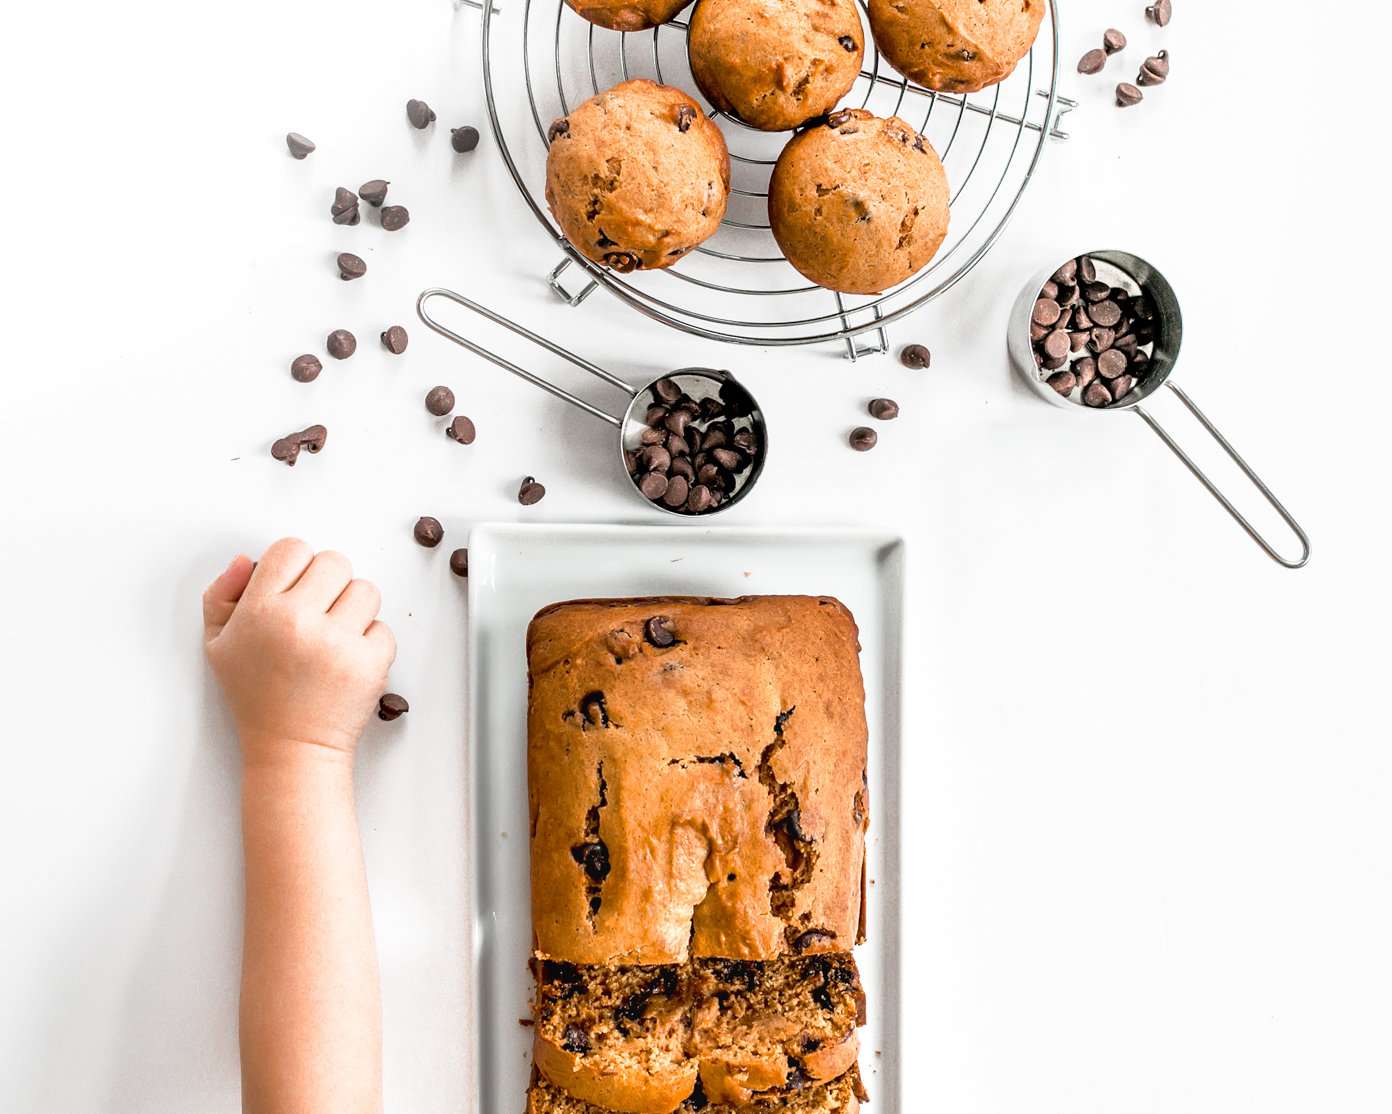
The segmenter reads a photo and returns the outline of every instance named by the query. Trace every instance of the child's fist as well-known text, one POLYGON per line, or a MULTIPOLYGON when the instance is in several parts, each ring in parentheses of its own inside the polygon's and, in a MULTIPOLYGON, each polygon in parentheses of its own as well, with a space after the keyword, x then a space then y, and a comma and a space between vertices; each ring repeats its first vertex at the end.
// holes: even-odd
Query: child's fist
POLYGON ((375 618, 380 608, 380 592, 369 582, 352 578, 352 567, 343 555, 328 550, 315 555, 304 541, 286 538, 272 544, 257 565, 241 556, 203 594, 207 657, 233 712, 246 765, 268 765, 300 745, 324 746, 351 759, 358 736, 386 686, 388 670, 395 657, 395 641, 389 629, 375 618))

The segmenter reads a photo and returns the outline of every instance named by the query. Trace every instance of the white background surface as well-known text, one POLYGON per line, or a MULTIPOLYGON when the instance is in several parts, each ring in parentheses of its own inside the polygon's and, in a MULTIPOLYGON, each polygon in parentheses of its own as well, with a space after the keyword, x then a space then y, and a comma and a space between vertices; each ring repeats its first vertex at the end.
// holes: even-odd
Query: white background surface
POLYGON ((1071 0, 1063 6, 1064 90, 1082 100, 1001 242, 970 278, 893 335, 931 346, 933 368, 911 373, 885 357, 849 366, 833 353, 730 350, 661 330, 598 294, 578 312, 553 301, 540 280, 557 258, 503 173, 490 138, 467 160, 450 152, 446 124, 484 124, 475 14, 442 1, 182 4, 124 3, 28 4, 6 14, 4 63, 3 402, 0 406, 4 718, 0 808, 0 1093, 7 1111, 230 1111, 238 1108, 235 1019, 240 928, 237 744, 201 656, 197 596, 231 557, 289 532, 346 552, 380 587, 401 648, 392 681, 413 707, 396 725, 373 724, 361 750, 359 807, 382 961, 389 1111, 465 1109, 465 592, 445 562, 476 520, 626 521, 641 513, 610 472, 608 430, 426 334, 411 318, 414 294, 441 281, 475 292, 626 374, 707 362, 744 376, 783 436, 757 493, 724 519, 730 524, 871 525, 908 537, 905 914, 907 1023, 924 1111, 1383 1110, 1392 1104, 1392 762, 1388 756, 1388 454, 1386 442, 1386 6, 1181 1, 1167 30, 1144 24, 1141 0, 1071 0), (1266 560, 1134 417, 1079 418, 1040 404, 1012 380, 1003 349, 1006 310, 1023 279, 1048 259, 1102 245, 1135 250, 1166 272, 1185 306, 1185 349, 1176 374, 1310 532, 1311 566, 1291 573, 1266 560), (331 189, 382 176, 414 218, 401 234, 330 224, 331 189), (451 383, 481 433, 470 450, 446 441, 419 401, 434 382, 451 383), (1172 51, 1173 77, 1126 113, 1109 106, 1110 87, 1160 45, 1172 51), (285 368, 337 326, 358 334, 360 353, 304 387, 285 368), (872 395, 896 397, 904 412, 865 456, 842 444, 872 395), (270 440, 314 421, 331 429, 327 450, 288 470, 268 457, 270 440), (1068 66, 1112 24, 1133 43, 1098 79, 1068 66), (442 519, 447 542, 429 553, 409 538, 418 514, 442 519), (441 112, 432 133, 411 131, 402 108, 415 95, 441 112), (368 259, 368 278, 345 286, 331 268, 341 249, 368 259), (395 359, 374 340, 392 322, 412 331, 410 351, 395 359), (530 510, 513 500, 522 474, 540 476, 550 494, 530 510), (291 128, 320 145, 305 163, 284 153, 291 128))

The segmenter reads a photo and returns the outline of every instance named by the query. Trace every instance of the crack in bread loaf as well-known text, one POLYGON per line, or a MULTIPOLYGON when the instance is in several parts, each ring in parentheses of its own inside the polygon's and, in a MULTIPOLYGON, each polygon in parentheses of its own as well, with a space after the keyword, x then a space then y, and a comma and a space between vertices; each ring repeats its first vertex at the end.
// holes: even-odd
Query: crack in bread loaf
POLYGON ((529 626, 528 770, 535 955, 587 966, 682 963, 690 956, 749 960, 848 950, 860 938, 868 809, 865 772, 867 735, 856 626, 847 608, 830 597, 756 596, 729 600, 683 597, 569 602, 542 609, 529 626))
POLYGON ((848 953, 826 953, 764 961, 700 959, 681 965, 578 966, 550 961, 539 963, 533 1062, 554 1086, 595 1105, 632 1114, 668 1114, 694 1093, 699 1075, 701 1091, 710 1101, 744 1104, 797 1082, 820 1081, 839 1077, 855 1063, 860 1045, 856 1029, 865 1023, 865 998, 853 957, 848 953))
MULTIPOLYGON (((676 1109, 681 1114, 858 1114, 859 1104, 868 1100, 857 1066, 853 1066, 834 1080, 812 1084, 798 1080, 780 1092, 761 1096, 749 1104, 739 1106, 709 1101, 699 1088, 676 1109)), ((603 1108, 574 1097, 552 1086, 540 1073, 534 1072, 528 1093, 527 1114, 606 1114, 603 1108)))

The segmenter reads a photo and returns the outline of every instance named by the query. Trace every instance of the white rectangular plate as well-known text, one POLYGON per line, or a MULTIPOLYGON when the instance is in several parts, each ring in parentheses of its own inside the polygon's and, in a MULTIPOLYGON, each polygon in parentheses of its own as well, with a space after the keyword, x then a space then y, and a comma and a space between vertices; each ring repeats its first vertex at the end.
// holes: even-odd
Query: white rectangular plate
POLYGON ((760 594, 833 595, 849 607, 859 626, 869 734, 870 825, 868 839, 867 943, 855 949, 868 1003, 868 1023, 862 1030, 861 1070, 877 1114, 900 1114, 900 1054, 899 795, 903 542, 896 535, 868 532, 481 524, 470 533, 470 755, 474 894, 475 1016, 478 1026, 478 1114, 514 1114, 525 1107, 532 1031, 518 1022, 530 1016, 534 985, 527 965, 531 945, 526 750, 527 667, 524 634, 533 615, 546 605, 571 599, 666 595, 733 596, 760 594))

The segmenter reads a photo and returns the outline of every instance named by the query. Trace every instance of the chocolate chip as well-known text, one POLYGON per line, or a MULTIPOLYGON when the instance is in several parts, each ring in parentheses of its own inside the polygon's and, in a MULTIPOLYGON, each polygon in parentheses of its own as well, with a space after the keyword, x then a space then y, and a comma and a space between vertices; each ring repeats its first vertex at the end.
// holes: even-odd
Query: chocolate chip
POLYGON ((682 396, 682 389, 670 378, 663 377, 655 381, 652 386, 653 393, 661 401, 670 405, 676 403, 682 396))
POLYGON ((562 118, 554 121, 549 127, 547 137, 548 145, 553 142, 559 137, 569 137, 569 123, 567 118, 562 118))
POLYGON ((647 641, 654 646, 660 648, 667 648, 674 644, 675 636, 670 627, 670 619, 665 616, 654 616, 647 621, 644 628, 644 634, 647 641))
POLYGON ((1169 71, 1168 54, 1166 50, 1161 50, 1158 55, 1149 57, 1141 65, 1137 80, 1137 84, 1141 86, 1152 86, 1161 84, 1166 80, 1169 71))
POLYGON ((1095 353, 1101 353, 1112 347, 1115 335, 1113 329, 1101 326, 1096 326, 1089 332, 1088 347, 1095 353))
POLYGON ((1081 295, 1078 285, 1074 283, 1067 283, 1059 286, 1059 295, 1057 299, 1061 307, 1071 307, 1077 302, 1081 295))
POLYGON ((1059 360, 1067 356, 1071 350, 1071 339, 1068 333, 1060 329, 1056 329, 1046 336, 1040 346, 1047 358, 1053 360, 1059 360))
POLYGON ((446 436, 459 443, 465 445, 472 444, 476 436, 475 426, 468 417, 460 415, 455 417, 446 431, 446 436))
POLYGON ((1076 330, 1069 333, 1070 343, 1070 351, 1077 352, 1087 345, 1091 333, 1087 330, 1076 330))
POLYGON ((670 411, 669 407, 655 404, 648 408, 645 417, 646 424, 651 427, 655 427, 662 426, 667 415, 670 411))
POLYGON ((1045 282, 1038 296, 1042 299, 1057 301, 1059 292, 1059 285, 1051 280, 1045 282))
POLYGON ((397 694, 391 693, 386 693, 379 699, 378 715, 381 720, 388 721, 393 721, 409 711, 409 704, 404 698, 397 694))
POLYGON ((405 329, 397 324, 390 327, 381 334, 381 342, 392 354, 403 354, 407 347, 409 338, 405 329))
MULTIPOLYGON (((642 494, 650 500, 660 499, 667 492, 670 482, 667 476, 657 472, 647 472, 639 478, 638 487, 642 494)), ((686 495, 683 491, 683 500, 686 495)))
POLYGON ((658 443, 644 447, 640 453, 640 460, 645 471, 667 472, 670 466, 671 456, 667 449, 658 443))
MULTIPOLYGON (((674 432, 669 432, 664 445, 673 459, 683 456, 691 456, 691 447, 684 437, 674 432)), ((693 436, 697 436, 694 429, 693 436)))
POLYGON ((876 445, 878 437, 875 431, 867 427, 858 427, 850 433, 848 440, 851 448, 859 452, 869 451, 876 445))
POLYGON ((1115 378, 1126 370, 1127 360, 1124 354, 1115 349, 1109 349, 1100 354, 1097 358, 1097 368, 1100 375, 1108 379, 1115 378))
POLYGON ((1037 341, 1043 340, 1047 336, 1052 329, 1048 326, 1041 325, 1031 320, 1029 327, 1029 333, 1032 340, 1037 341))
POLYGON ((526 476, 519 489, 518 498, 519 503, 525 506, 530 506, 541 500, 545 494, 545 489, 543 485, 535 481, 534 477, 526 476))
POLYGON ((712 451, 711 455, 718 466, 732 473, 739 472, 746 466, 746 462, 739 453, 725 448, 717 448, 712 451))
POLYGON ((855 119, 854 110, 848 109, 844 109, 829 114, 827 117, 827 124, 830 128, 837 129, 855 119))
POLYGON ((306 448, 311 453, 317 453, 325 446, 327 435, 326 427, 321 424, 316 424, 308 427, 297 436, 302 447, 306 448))
POLYGON ((365 183, 360 187, 358 192, 361 199, 368 202, 375 207, 380 207, 386 197, 389 184, 386 180, 376 179, 365 183))
POLYGON ((1086 308, 1081 304, 1076 306, 1072 322, 1074 329, 1082 329, 1086 330, 1091 328, 1093 323, 1087 312, 1086 308))
POLYGON ((277 439, 271 447, 271 454, 275 460, 281 461, 292 467, 295 463, 300 449, 299 441, 297 435, 292 435, 288 437, 277 439))
POLYGON ((1092 49, 1085 53, 1078 63, 1077 69, 1080 74, 1094 74, 1099 72, 1104 68, 1108 53, 1102 49, 1092 49))
POLYGON ((460 548, 453 551, 450 556, 449 563, 451 571, 454 575, 464 578, 468 577, 469 567, 468 548, 460 548))
POLYGON ((1110 388, 1114 401, 1120 401, 1131 389, 1135 382, 1132 376, 1123 374, 1111 381, 1110 388))
POLYGON ((1094 282, 1085 283, 1082 288, 1083 297, 1086 303, 1094 304, 1108 299, 1110 292, 1110 288, 1106 283, 1094 282))
POLYGON ((667 429, 680 436, 691 421, 691 414, 685 409, 676 409, 666 416, 664 423, 667 429))
POLYGON ((480 134, 477 128, 468 125, 451 129, 451 146, 456 153, 467 153, 473 151, 478 145, 480 138, 480 134))
POLYGON ((413 529, 413 535, 416 542, 426 548, 435 548, 443 538, 443 529, 441 523, 433 517, 424 516, 419 518, 413 529))
POLYGON ((838 42, 848 53, 853 53, 858 49, 858 45, 852 37, 848 35, 838 36, 838 42))
POLYGON ((1071 369, 1077 380, 1077 386, 1085 388, 1095 380, 1097 373, 1097 367, 1095 358, 1088 357, 1073 362, 1071 369))
POLYGON ((1056 323, 1061 315, 1061 308, 1053 299, 1041 298, 1035 302, 1032 313, 1032 320, 1037 324, 1043 326, 1051 326, 1056 323))
POLYGON ((1092 407, 1104 407, 1113 401, 1107 388, 1099 382, 1094 382, 1085 389, 1083 396, 1083 400, 1086 405, 1092 407))
POLYGON ((291 132, 286 135, 286 141, 289 151, 295 159, 302 160, 316 149, 316 145, 309 139, 297 133, 291 132))
POLYGON ((904 347, 900 352, 899 358, 902 365, 908 368, 917 370, 930 367, 931 354, 923 344, 912 344, 904 347))
POLYGON ((1107 327, 1115 326, 1120 320, 1121 316, 1120 307, 1108 298, 1092 306, 1089 312, 1092 322, 1096 325, 1107 327))
POLYGON ((669 471, 670 476, 680 476, 684 478, 690 483, 696 481, 696 472, 691 460, 683 457, 677 457, 672 460, 669 471))
POLYGON ((670 478, 665 492, 661 497, 664 503, 671 508, 680 508, 688 501, 692 486, 687 476, 675 475, 670 478))
POLYGON ((1132 84, 1123 82, 1116 86, 1116 107, 1128 107, 1138 103, 1144 98, 1141 90, 1132 84))
POLYGON ((567 1051, 578 1055, 582 1055, 589 1052, 591 1045, 589 1036, 578 1024, 568 1023, 564 1031, 561 1043, 561 1047, 567 1051))
POLYGON ((682 104, 678 106, 676 114, 676 123, 679 131, 683 133, 688 131, 695 119, 697 114, 695 109, 691 106, 687 104, 682 104))
POLYGON ((424 129, 432 122, 436 120, 436 114, 425 102, 418 99, 412 99, 407 102, 406 110, 408 118, 413 127, 420 129, 424 129))
POLYGON ((1145 8, 1146 17, 1159 26, 1164 27, 1170 22, 1172 15, 1172 5, 1171 0, 1158 0, 1154 4, 1145 8))
POLYGON ((637 269, 641 266, 641 258, 634 253, 626 251, 609 253, 604 256, 603 262, 614 270, 622 274, 630 273, 637 269))
POLYGON ((295 357, 290 366, 292 376, 297 382, 306 383, 314 381, 322 370, 322 365, 318 358, 310 353, 295 357))
POLYGON ((442 385, 432 388, 425 397, 425 405, 428 412, 435 416, 443 416, 448 414, 453 410, 455 403, 455 397, 451 389, 442 385))
POLYGON ((1076 260, 1077 266, 1076 274, 1081 284, 1090 284, 1096 282, 1096 274, 1094 262, 1088 256, 1081 256, 1076 260))
POLYGON ((645 428, 640 435, 640 444, 644 446, 665 444, 668 433, 663 426, 645 428))
POLYGON ((1067 354, 1059 356, 1046 356, 1042 359, 1041 366, 1046 370, 1052 371, 1063 367, 1067 362, 1067 354))
POLYGON ((867 407, 869 415, 878 420, 892 420, 898 416, 899 410, 897 403, 890 399, 884 398, 877 398, 871 400, 867 407))
POLYGON ((638 455, 637 451, 625 449, 623 455, 626 470, 631 476, 637 474, 638 466, 638 455))
POLYGON ((753 430, 738 430, 731 439, 731 443, 741 451, 752 455, 757 452, 758 446, 757 437, 753 430))
POLYGON ((346 359, 352 356, 356 350, 356 340, 352 333, 346 330, 340 329, 329 334, 326 340, 326 347, 329 355, 334 358, 340 360, 346 359))
POLYGON ((1061 395, 1066 396, 1072 392, 1076 385, 1076 378, 1071 370, 1061 370, 1051 374, 1045 382, 1061 395))
POLYGON ((342 253, 336 258, 341 278, 346 281, 362 277, 366 272, 366 264, 361 258, 351 253, 342 253))
POLYGON ((408 210, 403 206, 395 205, 385 207, 381 210, 380 219, 382 228, 387 231, 396 231, 404 227, 409 223, 410 217, 408 210))
POLYGON ((354 226, 361 220, 357 195, 343 187, 337 187, 335 193, 335 199, 331 206, 331 214, 334 224, 354 226))
POLYGON ((712 492, 708 486, 702 484, 698 484, 691 487, 685 507, 688 512, 694 514, 700 514, 714 506, 716 501, 712 492))
POLYGON ((1127 44, 1126 36, 1116 28, 1109 28, 1104 33, 1103 39, 1104 49, 1108 56, 1125 48, 1127 44))

